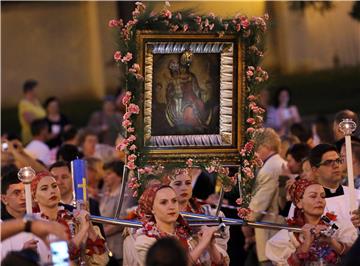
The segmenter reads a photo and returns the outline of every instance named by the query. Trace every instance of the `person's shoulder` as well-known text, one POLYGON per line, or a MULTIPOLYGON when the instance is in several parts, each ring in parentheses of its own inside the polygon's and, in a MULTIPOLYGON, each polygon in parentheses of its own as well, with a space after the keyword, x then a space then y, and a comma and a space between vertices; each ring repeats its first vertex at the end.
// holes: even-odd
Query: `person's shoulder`
POLYGON ((266 161, 263 167, 265 169, 272 169, 280 167, 287 162, 278 154, 276 154, 274 155, 266 161))
POLYGON ((29 108, 33 105, 29 102, 29 101, 25 99, 21 99, 19 102, 18 106, 20 109, 29 108))
MULTIPOLYGON (((344 186, 342 186, 345 194, 350 193, 349 187, 347 186, 342 185, 344 186)), ((355 189, 355 192, 358 198, 360 199, 360 189, 355 189)))
POLYGON ((136 249, 149 248, 152 244, 156 242, 156 238, 154 237, 150 237, 148 236, 144 233, 140 231, 135 234, 135 247, 136 249))
POLYGON ((43 152, 48 152, 46 153, 50 152, 50 150, 49 146, 45 143, 41 141, 35 140, 31 141, 28 145, 27 147, 26 145, 26 149, 30 149, 41 150, 43 152))
POLYGON ((31 140, 25 147, 25 150, 30 150, 36 147, 37 144, 36 144, 35 140, 31 140))

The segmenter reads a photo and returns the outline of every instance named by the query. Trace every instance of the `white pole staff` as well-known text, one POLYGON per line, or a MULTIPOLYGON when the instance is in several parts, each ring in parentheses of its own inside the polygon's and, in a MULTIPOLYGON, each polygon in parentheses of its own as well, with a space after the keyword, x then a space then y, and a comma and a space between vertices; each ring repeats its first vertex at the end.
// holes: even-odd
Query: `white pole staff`
POLYGON ((18 175, 19 180, 24 184, 25 189, 26 209, 26 213, 28 214, 32 214, 32 202, 31 187, 31 183, 36 174, 34 170, 30 167, 24 167, 19 170, 18 175))
POLYGON ((350 211, 353 211, 357 209, 356 204, 356 196, 354 184, 354 180, 353 163, 352 156, 351 135, 354 130, 355 131, 357 125, 356 124, 352 119, 343 119, 339 124, 339 128, 343 133, 345 137, 346 158, 347 168, 348 182, 350 197, 350 211))
POLYGON ((242 192, 241 183, 242 173, 241 166, 239 167, 238 178, 238 184, 239 194, 239 198, 243 197, 242 196, 242 192))

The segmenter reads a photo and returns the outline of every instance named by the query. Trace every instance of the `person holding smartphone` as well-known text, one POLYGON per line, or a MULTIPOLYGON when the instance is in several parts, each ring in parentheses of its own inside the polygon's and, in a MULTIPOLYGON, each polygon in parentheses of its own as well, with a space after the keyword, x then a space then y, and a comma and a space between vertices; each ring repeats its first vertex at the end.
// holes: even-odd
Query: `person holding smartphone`
MULTIPOLYGON (((84 262, 88 265, 105 265, 108 261, 108 254, 105 245, 105 241, 100 232, 99 228, 92 225, 89 219, 89 213, 84 210, 76 211, 72 213, 62 207, 59 207, 59 203, 61 198, 59 189, 55 179, 49 172, 41 172, 36 175, 31 184, 31 188, 34 201, 38 206, 40 211, 37 215, 41 218, 51 221, 55 221, 66 226, 67 228, 67 233, 70 239, 69 246, 71 262, 72 261, 76 263, 84 262)), ((39 247, 39 252, 43 262, 50 262, 50 253, 47 247, 43 248, 39 247)))
POLYGON ((339 220, 336 213, 326 213, 327 220, 336 224, 337 230, 330 234, 326 234, 328 227, 323 216, 326 207, 325 190, 320 184, 312 180, 300 179, 291 186, 290 190, 291 198, 295 207, 294 215, 288 220, 288 224, 292 226, 297 226, 302 228, 302 233, 296 233, 283 229, 271 238, 266 244, 266 256, 276 265, 341 265, 341 257, 348 251, 355 241, 357 237, 357 232, 350 222, 345 220, 339 220))

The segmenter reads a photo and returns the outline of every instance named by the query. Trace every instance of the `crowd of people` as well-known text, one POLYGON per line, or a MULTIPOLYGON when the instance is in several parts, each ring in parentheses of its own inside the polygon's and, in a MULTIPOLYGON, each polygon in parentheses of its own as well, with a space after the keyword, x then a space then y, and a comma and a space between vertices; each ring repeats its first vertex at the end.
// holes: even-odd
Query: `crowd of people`
MULTIPOLYGON (((104 99, 102 110, 96 111, 90 116, 88 126, 79 130, 60 110, 59 99, 50 96, 42 106, 36 95, 37 80, 28 80, 23 86, 24 97, 19 104, 19 119, 22 131, 20 135, 2 131, 1 172, 1 259, 3 265, 13 265, 18 262, 22 265, 52 265, 52 256, 49 243, 59 239, 68 241, 69 260, 75 265, 276 265, 360 265, 359 249, 360 208, 360 140, 356 131, 352 138, 353 166, 358 210, 350 210, 350 200, 347 179, 346 155, 344 137, 337 125, 345 118, 351 118, 359 125, 358 114, 349 110, 338 111, 331 125, 324 117, 317 118, 312 125, 303 124, 297 106, 291 104, 290 89, 280 87, 273 105, 268 104, 268 91, 261 91, 260 103, 266 110, 265 127, 254 132, 255 148, 264 165, 255 172, 256 177, 247 220, 298 226, 302 231, 275 230, 242 226, 240 231, 228 226, 221 228, 217 226, 191 227, 179 212, 191 212, 197 214, 225 216, 233 215, 225 207, 217 214, 214 205, 216 178, 196 168, 172 169, 164 172, 160 178, 149 178, 143 192, 137 200, 127 193, 120 211, 120 218, 135 218, 143 224, 139 230, 122 226, 90 222, 90 215, 112 217, 116 216, 124 165, 124 154, 115 149, 116 143, 122 140, 122 116, 124 112, 121 102, 122 94, 104 99), (74 208, 74 188, 70 165, 71 161, 80 157, 86 161, 89 202, 88 209, 74 208), (26 215, 25 192, 24 184, 17 177, 19 169, 30 165, 37 173, 31 184, 33 215, 26 215)), ((235 203, 237 191, 225 194, 225 201, 230 204, 235 203)))

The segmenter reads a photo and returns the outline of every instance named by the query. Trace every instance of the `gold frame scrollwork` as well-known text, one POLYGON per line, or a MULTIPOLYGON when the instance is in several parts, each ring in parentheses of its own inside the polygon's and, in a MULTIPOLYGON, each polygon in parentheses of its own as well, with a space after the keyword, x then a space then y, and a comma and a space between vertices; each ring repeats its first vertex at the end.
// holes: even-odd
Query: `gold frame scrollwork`
POLYGON ((240 38, 234 35, 194 34, 167 34, 148 31, 137 31, 137 58, 144 75, 144 85, 140 105, 142 109, 138 125, 144 132, 140 148, 141 152, 146 154, 150 163, 179 162, 187 158, 195 158, 200 161, 204 161, 215 158, 225 163, 238 165, 240 148, 243 140, 244 130, 244 96, 245 92, 244 59, 244 46, 240 38), (219 134, 207 135, 181 135, 153 136, 151 126, 152 115, 153 79, 153 57, 154 53, 182 53, 186 48, 194 53, 203 52, 220 53, 220 101, 219 134))

